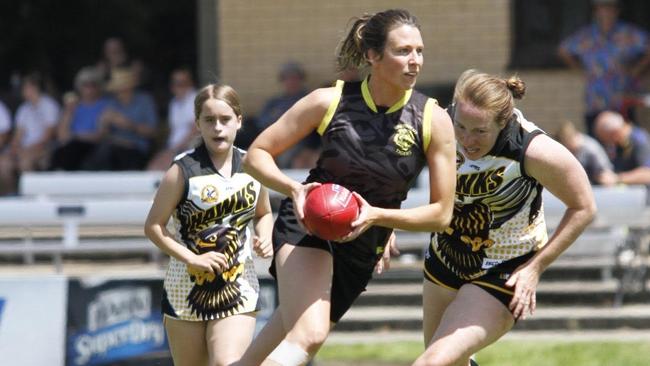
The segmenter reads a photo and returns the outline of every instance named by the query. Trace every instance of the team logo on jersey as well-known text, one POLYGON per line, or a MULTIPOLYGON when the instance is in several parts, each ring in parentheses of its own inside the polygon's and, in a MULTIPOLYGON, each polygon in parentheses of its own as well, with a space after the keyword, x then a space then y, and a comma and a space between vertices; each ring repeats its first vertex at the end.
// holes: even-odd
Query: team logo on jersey
POLYGON ((477 172, 478 173, 462 174, 457 175, 456 193, 460 196, 480 196, 490 194, 496 191, 502 184, 504 180, 505 167, 499 167, 499 168, 477 172))
POLYGON ((395 133, 393 137, 393 140, 396 146, 396 153, 402 156, 410 156, 412 153, 412 146, 416 143, 416 139, 417 131, 412 127, 403 123, 401 123, 395 126, 395 133))
POLYGON ((212 185, 206 185, 201 191, 201 198, 202 202, 209 203, 213 203, 217 201, 218 197, 218 192, 216 187, 212 185))

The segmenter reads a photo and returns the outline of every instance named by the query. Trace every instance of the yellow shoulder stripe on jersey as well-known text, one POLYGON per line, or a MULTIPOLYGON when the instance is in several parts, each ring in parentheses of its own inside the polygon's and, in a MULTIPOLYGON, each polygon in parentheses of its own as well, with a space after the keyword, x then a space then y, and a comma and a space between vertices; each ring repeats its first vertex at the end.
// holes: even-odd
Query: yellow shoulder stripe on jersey
POLYGON ((324 133, 328 126, 331 121, 340 101, 344 84, 344 80, 337 80, 335 86, 337 91, 337 95, 331 102, 326 112, 317 129, 317 132, 320 136, 324 133))
POLYGON ((372 111, 376 113, 377 109, 375 104, 371 96, 368 86, 368 78, 365 78, 362 83, 361 86, 362 95, 364 100, 367 105, 372 111))
MULTIPOLYGON (((367 105, 373 112, 377 113, 378 111, 370 92, 368 85, 368 78, 365 78, 362 83, 361 88, 363 98, 367 105)), ((412 94, 412 89, 408 89, 404 94, 402 98, 399 100, 386 111, 386 114, 392 113, 402 108, 409 101, 412 94)))
POLYGON ((412 94, 412 89, 407 89, 402 98, 399 100, 392 106, 386 111, 386 114, 392 113, 400 109, 406 105, 410 99, 412 94))
POLYGON ((423 151, 426 153, 428 149, 431 139, 431 126, 432 112, 434 104, 438 104, 437 99, 429 98, 426 103, 423 113, 422 124, 423 147, 423 151))

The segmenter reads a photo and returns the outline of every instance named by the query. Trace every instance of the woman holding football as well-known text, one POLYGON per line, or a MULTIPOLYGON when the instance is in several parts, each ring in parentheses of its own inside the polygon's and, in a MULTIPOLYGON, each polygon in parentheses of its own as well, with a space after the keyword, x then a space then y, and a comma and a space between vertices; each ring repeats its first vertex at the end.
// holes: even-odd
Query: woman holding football
POLYGON ((334 87, 317 89, 301 99, 253 142, 245 159, 245 169, 265 185, 287 196, 280 207, 273 231, 274 259, 271 271, 278 280, 279 307, 237 365, 303 365, 313 357, 328 336, 329 332, 365 288, 381 258, 389 255, 393 228, 420 231, 438 231, 446 228, 451 219, 455 181, 455 142, 450 118, 434 100, 412 89, 422 68, 424 46, 417 20, 405 10, 392 9, 357 18, 338 48, 338 68, 343 71, 352 67, 366 69, 368 75, 360 82, 337 81, 334 87), (336 183, 353 191, 361 206, 358 218, 352 223, 353 231, 338 242, 326 241, 309 233, 302 224, 305 197, 310 190, 324 182, 336 183), (294 182, 277 167, 274 158, 315 130, 322 136, 322 154, 305 183, 294 182), (430 174, 430 204, 401 210, 400 205, 424 167, 428 167, 430 174))

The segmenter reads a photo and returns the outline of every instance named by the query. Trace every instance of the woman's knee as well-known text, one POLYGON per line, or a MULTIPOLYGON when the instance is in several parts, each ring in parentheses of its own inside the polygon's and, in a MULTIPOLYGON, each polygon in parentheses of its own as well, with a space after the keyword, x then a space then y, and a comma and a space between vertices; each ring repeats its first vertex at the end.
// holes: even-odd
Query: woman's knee
POLYGON ((232 365, 239 361, 242 355, 230 354, 224 354, 220 355, 211 355, 209 359, 209 365, 212 366, 227 366, 232 365))
POLYGON ((468 364, 471 353, 467 354, 462 350, 453 346, 456 342, 434 342, 417 360, 413 365, 422 366, 465 366, 468 364))
POLYGON ((315 324, 311 324, 301 328, 299 331, 293 332, 286 338, 292 339, 294 343, 299 344, 303 349, 309 353, 312 353, 318 350, 328 337, 330 329, 329 324, 325 326, 321 324, 315 324))
POLYGON ((449 354, 445 354, 444 352, 436 352, 434 353, 426 353, 419 357, 413 365, 414 366, 463 366, 467 365, 469 361, 469 357, 460 357, 449 354))
POLYGON ((320 328, 318 329, 313 329, 308 332, 305 338, 305 343, 304 345, 306 350, 310 353, 319 349, 321 345, 325 342, 329 334, 329 328, 320 328))

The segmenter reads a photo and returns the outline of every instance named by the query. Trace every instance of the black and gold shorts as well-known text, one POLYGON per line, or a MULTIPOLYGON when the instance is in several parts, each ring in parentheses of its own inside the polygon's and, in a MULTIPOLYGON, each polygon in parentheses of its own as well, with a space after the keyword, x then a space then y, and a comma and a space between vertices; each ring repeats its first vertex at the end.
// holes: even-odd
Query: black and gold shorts
MULTIPOLYGON (((330 320, 335 323, 339 321, 366 287, 371 278, 375 265, 382 255, 383 250, 392 230, 378 226, 371 227, 353 241, 342 243, 330 242, 308 234, 302 228, 293 214, 293 201, 285 198, 281 203, 274 226, 273 235, 274 253, 277 253, 280 247, 287 243, 297 246, 315 248, 329 252, 333 258, 333 273, 330 300, 331 307, 330 320)), ((271 276, 276 277, 275 259, 273 260, 270 270, 271 276)))
MULTIPOLYGON (((510 276, 515 270, 518 267, 530 259, 536 253, 532 252, 526 254, 500 263, 488 269, 481 275, 467 279, 458 274, 453 271, 443 262, 438 257, 433 251, 430 245, 426 252, 424 264, 424 278, 429 281, 442 287, 453 290, 458 290, 462 285, 470 283, 481 288, 496 298, 508 308, 514 294, 513 289, 505 285, 510 276)), ((481 271, 480 267, 477 272, 481 271)))

